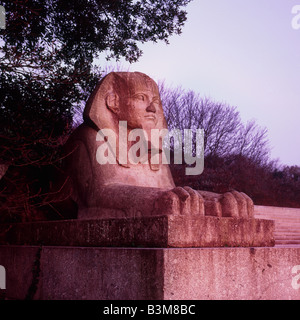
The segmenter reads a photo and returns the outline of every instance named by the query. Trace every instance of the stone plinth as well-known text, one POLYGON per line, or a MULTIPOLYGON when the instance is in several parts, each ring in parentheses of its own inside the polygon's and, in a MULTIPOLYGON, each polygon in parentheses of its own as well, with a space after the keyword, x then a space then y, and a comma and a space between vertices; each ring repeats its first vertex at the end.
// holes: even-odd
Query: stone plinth
POLYGON ((294 266, 300 265, 300 248, 175 248, 106 248, 84 247, 48 247, 26 246, 0 246, 0 264, 6 268, 6 287, 5 294, 8 299, 97 299, 101 300, 112 299, 120 300, 151 299, 256 299, 300 299, 299 270, 296 274, 294 266))
POLYGON ((223 218, 204 216, 184 216, 168 215, 150 217, 92 220, 70 220, 46 222, 22 223, 0 225, 0 244, 31 245, 76 246, 129 247, 158 247, 162 248, 175 247, 196 247, 257 246, 274 246, 273 234, 274 228, 274 221, 261 219, 223 218))

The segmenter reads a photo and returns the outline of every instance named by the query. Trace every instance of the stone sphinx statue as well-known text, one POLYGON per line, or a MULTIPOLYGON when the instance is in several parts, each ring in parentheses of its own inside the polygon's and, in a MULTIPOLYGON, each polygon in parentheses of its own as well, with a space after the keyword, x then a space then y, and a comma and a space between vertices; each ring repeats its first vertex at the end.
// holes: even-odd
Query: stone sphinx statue
MULTIPOLYGON (((72 187, 71 196, 78 206, 78 219, 104 218, 142 217, 164 215, 191 215, 227 217, 253 218, 253 202, 247 195, 235 191, 221 194, 195 190, 189 187, 176 187, 173 180, 168 164, 158 163, 152 163, 147 144, 144 154, 140 155, 140 163, 133 164, 128 160, 129 152, 133 145, 132 130, 141 129, 150 134, 150 130, 168 128, 164 116, 158 88, 155 82, 145 74, 137 72, 112 72, 103 78, 93 92, 86 105, 83 116, 85 122, 77 128, 67 142, 66 149, 68 154, 66 167, 70 178, 72 187)), ((160 145, 159 153, 163 152, 160 145)))

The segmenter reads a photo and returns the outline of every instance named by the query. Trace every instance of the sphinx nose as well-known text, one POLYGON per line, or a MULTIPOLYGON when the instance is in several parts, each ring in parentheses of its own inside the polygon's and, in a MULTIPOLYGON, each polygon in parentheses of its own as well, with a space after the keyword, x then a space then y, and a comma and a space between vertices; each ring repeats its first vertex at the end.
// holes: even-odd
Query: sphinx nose
POLYGON ((156 109, 153 103, 150 103, 148 107, 146 109, 147 112, 151 112, 156 113, 156 109))

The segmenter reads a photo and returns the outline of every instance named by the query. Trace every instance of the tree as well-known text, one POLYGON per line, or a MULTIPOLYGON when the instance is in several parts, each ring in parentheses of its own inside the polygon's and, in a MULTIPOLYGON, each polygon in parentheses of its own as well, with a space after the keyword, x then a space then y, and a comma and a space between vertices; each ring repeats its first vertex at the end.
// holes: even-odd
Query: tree
POLYGON ((239 113, 236 108, 224 103, 217 102, 206 97, 202 97, 193 91, 186 91, 179 87, 174 89, 168 88, 164 83, 160 83, 160 90, 166 119, 168 124, 169 130, 176 128, 181 130, 188 129, 204 129, 204 147, 205 157, 210 157, 215 156, 222 157, 226 157, 234 155, 247 157, 258 163, 263 163, 268 161, 269 152, 267 136, 267 129, 258 127, 254 121, 249 121, 245 126, 241 121, 239 113))
POLYGON ((274 201, 277 205, 281 206, 292 207, 300 207, 300 166, 283 166, 279 167, 277 166, 272 170, 270 177, 270 183, 273 187, 274 201))

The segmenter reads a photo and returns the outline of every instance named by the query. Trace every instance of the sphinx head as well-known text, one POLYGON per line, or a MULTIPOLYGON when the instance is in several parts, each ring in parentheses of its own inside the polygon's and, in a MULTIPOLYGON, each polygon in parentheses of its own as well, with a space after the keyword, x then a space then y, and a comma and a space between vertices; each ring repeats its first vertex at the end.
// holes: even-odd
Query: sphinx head
POLYGON ((84 113, 84 121, 91 122, 99 129, 110 128, 117 130, 119 121, 126 121, 129 130, 138 128, 148 130, 154 128, 160 129, 167 128, 166 122, 164 116, 158 88, 156 83, 149 77, 143 73, 135 72, 112 72, 102 79, 88 101, 84 113))

